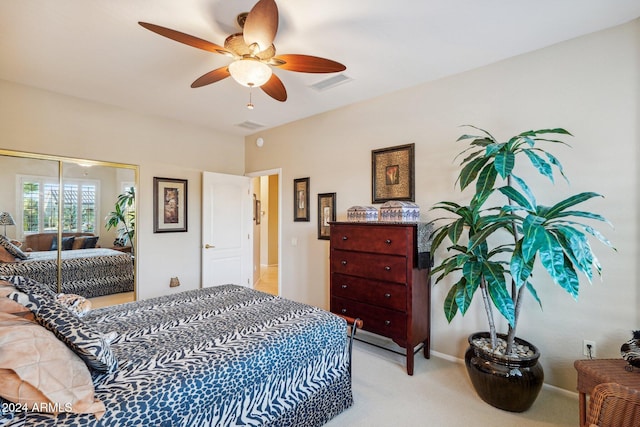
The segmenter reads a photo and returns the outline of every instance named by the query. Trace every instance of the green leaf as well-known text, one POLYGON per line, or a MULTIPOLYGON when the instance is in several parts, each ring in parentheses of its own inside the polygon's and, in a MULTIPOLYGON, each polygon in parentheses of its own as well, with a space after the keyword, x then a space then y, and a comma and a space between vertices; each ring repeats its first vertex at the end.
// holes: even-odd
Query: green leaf
POLYGON ((474 181, 478 173, 487 162, 489 159, 485 157, 481 157, 473 160, 466 165, 459 174, 459 178, 461 190, 464 190, 468 185, 474 181))
POLYGON ((456 141, 457 142, 470 139, 477 139, 482 138, 481 136, 465 134, 461 135, 456 141))
POLYGON ((515 165, 515 154, 510 151, 504 150, 495 155, 494 167, 499 175, 505 180, 512 172, 515 165))
MULTIPOLYGON (((450 323, 456 315, 458 311, 458 308, 455 297, 457 293, 458 288, 460 281, 451 287, 445 299, 444 304, 444 310, 447 321, 450 323)), ((462 277, 461 281, 465 279, 462 277)))
POLYGON ((464 228, 465 222, 463 218, 460 218, 452 224, 449 228, 448 236, 450 240, 454 243, 457 243, 464 230, 464 228))
MULTIPOLYGON (((482 155, 484 151, 483 150, 479 150, 474 152, 473 152, 466 157, 461 163, 462 164, 463 164, 467 163, 480 155, 482 155)), ((467 151, 466 149, 463 153, 467 151)))
POLYGON ((503 143, 493 143, 485 147, 485 154, 488 158, 492 156, 503 148, 506 145, 503 143))
POLYGON ((550 208, 546 216, 547 219, 551 219, 556 217, 559 213, 570 207, 571 207, 595 197, 603 197, 599 194, 594 192, 584 192, 569 197, 569 198, 563 200, 550 208))
POLYGON ((545 244, 540 249, 540 259, 542 264, 554 281, 556 283, 571 295, 576 301, 578 296, 579 283, 577 275, 570 260, 565 255, 560 245, 553 235, 546 233, 547 237, 545 244))
POLYGON ((445 227, 440 228, 435 234, 432 240, 431 247, 431 253, 433 254, 440 246, 445 237, 448 236, 448 232, 449 226, 445 226, 445 227))
POLYGON ((513 187, 511 186, 504 186, 497 189, 511 201, 509 202, 515 202, 519 206, 530 212, 535 212, 535 207, 530 203, 528 199, 513 187))
POLYGON ((480 174, 476 183, 476 194, 480 195, 489 194, 493 191, 493 187, 497 176, 497 173, 494 167, 493 168, 491 164, 487 164, 482 170, 480 174))
POLYGON ((572 227, 562 226, 555 229, 556 236, 566 255, 570 260, 578 269, 578 270, 583 272, 591 283, 592 273, 593 253, 587 238, 584 234, 572 227))
POLYGON ((529 278, 532 274, 535 261, 535 256, 531 257, 528 261, 524 259, 522 252, 522 240, 520 240, 516 246, 516 248, 513 253, 510 262, 510 273, 515 282, 517 287, 520 288, 529 278))
POLYGON ((489 137, 492 141, 492 142, 496 142, 496 139, 487 131, 481 128, 477 127, 473 125, 463 125, 463 126, 472 128, 478 130, 482 132, 489 137))
POLYGON ((463 265, 463 274, 467 282, 479 285, 482 273, 482 263, 477 261, 468 262, 463 265))
POLYGON ((605 238, 600 232, 589 226, 585 226, 585 231, 595 237, 599 240, 604 244, 608 246, 617 251, 617 250, 608 239, 605 238))
POLYGON ((529 202, 529 206, 531 206, 532 210, 535 210, 537 203, 534 195, 532 191, 529 187, 524 180, 515 175, 511 175, 511 177, 518 185, 522 190, 524 194, 529 202))
POLYGON ((611 222, 601 215, 585 211, 565 211, 558 214, 554 215, 554 219, 562 218, 567 217, 577 217, 586 218, 599 221, 604 222, 612 226, 613 226, 611 222))
POLYGON ((550 164, 541 157, 536 154, 532 149, 522 150, 527 156, 530 160, 534 167, 538 169, 539 173, 549 178, 554 183, 553 172, 550 164))
POLYGON ((460 312, 464 315, 467 311, 471 304, 475 293, 478 288, 479 284, 479 280, 474 282, 469 282, 466 277, 463 277, 464 281, 459 281, 458 289, 456 295, 456 303, 460 312))
POLYGON ((526 286, 526 287, 532 295, 534 297, 535 301, 537 301, 541 309, 542 309, 542 304, 540 299, 535 289, 531 283, 527 281, 526 286))
POLYGON ((542 225, 544 222, 544 218, 541 218, 534 215, 528 215, 525 219, 522 226, 523 230, 522 245, 522 253, 524 261, 527 262, 533 258, 538 250, 545 244, 548 237, 546 231, 542 225))
POLYGON ((522 133, 518 135, 521 136, 527 136, 534 137, 538 135, 545 134, 562 134, 571 136, 573 135, 566 130, 562 128, 554 128, 552 129, 531 130, 522 133))
POLYGON ((500 222, 494 223, 482 229, 474 234, 470 236, 468 248, 469 252, 474 250, 481 245, 486 245, 486 239, 490 236, 497 230, 501 228, 506 228, 505 223, 500 222))
POLYGON ((559 160, 554 156, 551 154, 547 152, 545 152, 545 154, 552 165, 556 166, 563 177, 568 184, 570 182, 564 173, 563 167, 559 160))
POLYGON ((506 284, 504 276, 504 269, 500 264, 492 262, 485 262, 483 265, 483 274, 487 281, 487 286, 489 294, 494 305, 502 315, 509 323, 513 328, 515 320, 515 307, 510 295, 506 288, 506 284))

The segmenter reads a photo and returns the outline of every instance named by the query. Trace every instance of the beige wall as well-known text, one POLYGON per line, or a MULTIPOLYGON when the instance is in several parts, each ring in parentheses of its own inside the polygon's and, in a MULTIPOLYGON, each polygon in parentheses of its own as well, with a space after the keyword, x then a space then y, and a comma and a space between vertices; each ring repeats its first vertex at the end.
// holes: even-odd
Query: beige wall
MULTIPOLYGON (((441 200, 465 200, 453 187, 459 170, 453 159, 463 146, 454 142, 465 130, 458 125, 473 124, 489 130, 496 136, 503 139, 532 128, 565 127, 576 136, 570 141, 573 148, 551 148, 564 165, 571 187, 559 178, 554 188, 541 181, 548 191, 538 198, 549 205, 560 196, 583 191, 596 191, 607 196, 588 205, 615 223, 615 229, 600 227, 618 249, 617 254, 597 242, 593 244, 604 269, 603 281, 583 282, 578 303, 541 273, 534 278, 544 309, 543 313, 530 297, 526 302, 517 334, 541 347, 547 383, 575 391, 574 359, 582 358, 582 339, 596 340, 598 357, 619 357, 619 346, 630 337, 630 330, 640 328, 638 313, 638 180, 640 41, 640 21, 576 39, 472 71, 354 105, 245 138, 247 172, 282 167, 283 191, 282 248, 281 271, 283 296, 328 308, 328 242, 317 238, 317 193, 337 191, 337 217, 344 221, 348 206, 371 203, 371 149, 410 143, 416 143, 416 202, 421 206, 424 220, 435 218, 429 207, 441 200), (311 223, 292 222, 292 179, 309 176, 311 193, 311 223), (265 139, 264 147, 258 149, 254 142, 258 135, 265 139)), ((448 325, 441 307, 450 282, 436 285, 432 296, 433 350, 462 358, 469 333, 487 329, 478 302, 464 318, 458 317, 448 325)))
POLYGON ((201 243, 201 174, 203 170, 241 175, 244 171, 244 150, 242 138, 179 122, 146 115, 11 83, 0 80, 0 128, 2 132, 0 148, 31 152, 139 165, 140 169, 138 195, 138 250, 136 261, 138 272, 138 297, 145 298, 200 287, 201 243), (152 209, 153 203, 153 176, 188 179, 188 233, 153 233, 152 209), (181 287, 169 289, 169 278, 179 276, 181 287))

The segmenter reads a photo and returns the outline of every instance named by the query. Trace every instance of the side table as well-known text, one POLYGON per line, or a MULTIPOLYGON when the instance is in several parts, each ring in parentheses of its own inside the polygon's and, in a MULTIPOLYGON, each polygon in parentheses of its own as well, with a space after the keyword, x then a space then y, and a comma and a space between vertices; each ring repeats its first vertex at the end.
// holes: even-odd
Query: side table
POLYGON ((598 384, 612 382, 620 384, 630 388, 640 389, 640 369, 634 368, 632 372, 625 369, 628 364, 624 359, 588 359, 586 360, 578 360, 574 362, 574 366, 577 371, 577 389, 579 393, 579 404, 580 426, 584 426, 586 422, 586 395, 591 393, 594 387, 598 384))

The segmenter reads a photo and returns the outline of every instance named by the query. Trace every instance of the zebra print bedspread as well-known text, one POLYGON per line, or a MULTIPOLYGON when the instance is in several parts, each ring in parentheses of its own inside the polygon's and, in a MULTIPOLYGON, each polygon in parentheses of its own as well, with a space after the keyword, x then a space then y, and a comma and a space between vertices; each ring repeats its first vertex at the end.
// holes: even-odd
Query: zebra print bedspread
POLYGON ((105 404, 107 412, 99 422, 89 415, 61 414, 56 417, 35 413, 17 414, 5 426, 185 426, 319 426, 352 405, 346 325, 342 319, 322 310, 239 286, 227 285, 192 291, 95 310, 83 318, 104 333, 116 331, 119 335, 111 344, 118 361, 118 370, 111 374, 94 374, 95 393, 105 404))
MULTIPOLYGON (((134 291, 134 276, 132 259, 129 254, 105 248, 96 248, 94 249, 85 249, 62 251, 62 292, 76 294, 89 298, 116 293, 134 291)), ((57 251, 43 251, 41 252, 29 252, 29 259, 13 263, 0 263, 0 276, 22 276, 31 278, 50 287, 53 291, 57 293, 57 251)))

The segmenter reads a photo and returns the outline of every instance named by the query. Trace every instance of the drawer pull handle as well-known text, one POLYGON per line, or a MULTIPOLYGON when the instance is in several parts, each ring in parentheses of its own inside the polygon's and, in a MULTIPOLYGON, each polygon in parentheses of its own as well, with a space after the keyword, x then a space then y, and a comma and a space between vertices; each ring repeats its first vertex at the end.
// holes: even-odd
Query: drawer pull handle
POLYGON ((383 268, 387 271, 390 271, 391 269, 391 267, 390 266, 386 266, 383 268))
POLYGON ((341 263, 343 265, 347 265, 347 261, 346 260, 342 260, 341 263))
POLYGON ((385 293, 384 296, 386 298, 390 298, 391 296, 391 294, 389 293, 385 293))
POLYGON ((392 240, 390 239, 386 239, 385 242, 388 246, 389 245, 392 243, 392 240))
POLYGON ((348 240, 348 237, 347 236, 343 236, 342 239, 344 241, 348 240))
POLYGON ((348 313, 347 312, 347 309, 343 308, 342 310, 341 308, 341 312, 344 314, 348 313))
POLYGON ((384 324, 386 325, 384 326, 388 326, 392 323, 391 322, 390 320, 385 320, 384 324))
POLYGON ((341 287, 343 289, 347 289, 348 285, 344 284, 342 284, 341 287))

